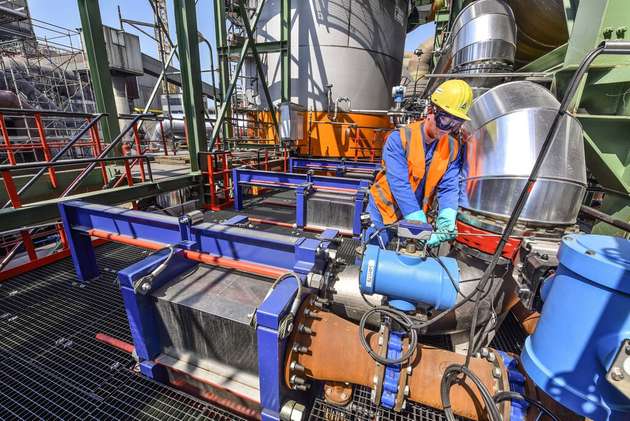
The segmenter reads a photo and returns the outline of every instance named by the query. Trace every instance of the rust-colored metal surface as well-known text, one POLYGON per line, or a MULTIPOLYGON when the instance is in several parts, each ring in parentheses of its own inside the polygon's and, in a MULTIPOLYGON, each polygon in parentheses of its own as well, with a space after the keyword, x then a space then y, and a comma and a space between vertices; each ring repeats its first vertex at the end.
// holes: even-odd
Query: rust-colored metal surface
POLYGON ((517 47, 516 60, 518 64, 524 65, 567 42, 568 34, 563 0, 507 0, 514 13, 518 29, 517 36, 517 47))
MULTIPOLYGON (((291 339, 285 367, 285 380, 289 387, 296 377, 309 378, 332 382, 346 382, 373 387, 376 370, 375 362, 362 347, 359 340, 359 330, 358 326, 336 315, 313 306, 311 299, 307 299, 300 312, 291 339)), ((452 364, 464 362, 464 356, 452 352, 419 344, 415 357, 411 364, 412 370, 408 377, 409 395, 410 400, 442 410, 440 394, 440 382, 445 369, 452 364)), ((481 421, 485 416, 484 404, 478 391, 469 379, 463 385, 455 384, 450 393, 453 411, 457 415, 481 421)), ((472 358, 470 368, 492 392, 496 390, 496 380, 492 374, 494 365, 484 359, 472 358)), ((371 331, 368 335, 368 341, 374 350, 378 350, 378 334, 371 331)), ((505 381, 505 373, 502 373, 502 381, 505 381)), ((509 411, 509 405, 505 405, 505 411, 509 411)))
POLYGON ((344 406, 348 404, 351 400, 353 391, 352 387, 349 383, 329 382, 324 383, 324 397, 326 402, 336 405, 340 406, 344 406))

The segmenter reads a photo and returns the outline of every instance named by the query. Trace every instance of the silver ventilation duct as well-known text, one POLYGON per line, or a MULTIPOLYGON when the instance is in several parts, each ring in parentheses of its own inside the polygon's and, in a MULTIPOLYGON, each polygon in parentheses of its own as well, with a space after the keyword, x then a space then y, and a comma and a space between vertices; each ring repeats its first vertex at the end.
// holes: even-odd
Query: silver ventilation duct
POLYGON ((456 18, 452 30, 452 71, 459 73, 474 73, 478 71, 486 71, 490 69, 507 70, 513 65, 516 52, 516 36, 517 32, 514 15, 511 8, 504 2, 499 0, 480 0, 472 3, 463 9, 456 18))
MULTIPOLYGON (((465 196, 462 207, 478 213, 501 219, 508 219, 527 179, 560 104, 549 91, 537 84, 525 80, 500 85, 488 91, 473 102, 470 113, 471 121, 467 123, 467 129, 472 135, 466 147, 466 163, 465 196)), ((562 225, 575 223, 586 186, 586 169, 581 124, 571 116, 564 116, 560 129, 546 158, 527 203, 519 221, 533 225, 562 225)))

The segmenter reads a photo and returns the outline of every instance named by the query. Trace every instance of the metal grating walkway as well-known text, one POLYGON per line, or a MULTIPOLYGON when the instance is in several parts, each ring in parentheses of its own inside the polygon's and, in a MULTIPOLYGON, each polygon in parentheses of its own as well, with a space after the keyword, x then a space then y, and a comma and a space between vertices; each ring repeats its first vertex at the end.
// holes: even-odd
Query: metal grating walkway
POLYGON ((0 394, 0 420, 30 419, 155 420, 230 420, 240 418, 208 403, 137 375, 132 371, 133 361, 130 355, 94 340, 96 333, 102 332, 131 343, 126 316, 116 282, 116 272, 147 255, 143 250, 112 244, 107 244, 97 248, 97 259, 102 272, 101 280, 84 287, 72 283, 75 278, 71 260, 65 259, 0 284, 0 394))
MULTIPOLYGON (((144 257, 148 252, 135 248, 112 244, 107 244, 97 248, 97 260, 102 273, 101 279, 86 286, 76 285, 73 265, 68 258, 0 284, 0 420, 32 419, 147 420, 225 420, 242 419, 224 410, 174 389, 137 375, 132 371, 133 361, 130 355, 94 340, 96 333, 101 332, 131 343, 126 316, 116 281, 117 271, 144 257)), ((411 403, 406 410, 399 414, 375 406, 370 402, 369 389, 357 386, 351 406, 344 409, 333 407, 318 398, 311 409, 309 420, 344 421, 358 420, 439 421, 446 419, 440 411, 411 403)), ((508 318, 493 344, 501 349, 519 352, 524 336, 516 321, 508 318)), ((345 246, 350 260, 354 244, 348 242, 345 246)), ((434 345, 448 348, 450 343, 438 340, 434 345)))

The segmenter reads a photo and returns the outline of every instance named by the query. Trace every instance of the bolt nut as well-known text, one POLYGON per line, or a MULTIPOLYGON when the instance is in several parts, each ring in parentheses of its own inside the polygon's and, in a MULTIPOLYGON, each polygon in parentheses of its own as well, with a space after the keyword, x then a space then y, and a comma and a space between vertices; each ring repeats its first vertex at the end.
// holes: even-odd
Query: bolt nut
POLYGON ((376 375, 374 375, 373 380, 373 384, 378 384, 378 376, 376 375))
POLYGON ((620 381, 624 379, 624 374, 621 368, 619 367, 613 367, 611 370, 611 378, 615 381, 620 381))
POLYGON ((490 352, 487 357, 487 360, 492 363, 494 363, 496 359, 496 357, 494 353, 492 352, 490 352))
POLYGON ((292 361, 290 365, 290 369, 293 371, 303 372, 305 371, 305 367, 300 364, 296 361, 292 361))
POLYGON ((306 384, 306 382, 304 378, 299 377, 296 375, 292 375, 290 379, 290 383, 294 385, 301 385, 306 384))
POLYGON ((300 354, 305 354, 308 352, 308 348, 305 346, 295 343, 292 348, 293 351, 300 354))
POLYGON ((409 396, 410 390, 409 385, 406 385, 403 392, 405 397, 409 396))
POLYGON ((310 335, 312 334, 312 329, 307 326, 303 325, 305 324, 300 324, 298 328, 298 330, 300 333, 304 333, 310 335))
POLYGON ((500 368, 496 367, 492 370, 492 373, 493 377, 497 379, 501 378, 501 373, 502 375, 500 368))
POLYGON ((480 352, 481 357, 486 358, 488 357, 489 353, 489 349, 485 347, 483 347, 480 352))
POLYGON ((408 366, 407 369, 407 374, 410 375, 412 374, 412 366, 408 366))

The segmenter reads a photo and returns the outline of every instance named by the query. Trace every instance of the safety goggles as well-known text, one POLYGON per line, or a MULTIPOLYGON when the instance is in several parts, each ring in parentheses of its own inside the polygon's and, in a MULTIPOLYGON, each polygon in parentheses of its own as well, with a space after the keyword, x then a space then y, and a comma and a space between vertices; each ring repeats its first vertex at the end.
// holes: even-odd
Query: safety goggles
POLYGON ((459 119, 448 113, 436 107, 435 114, 435 121, 437 128, 443 131, 451 132, 460 128, 464 121, 463 119, 459 119))

